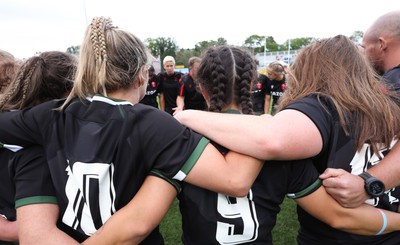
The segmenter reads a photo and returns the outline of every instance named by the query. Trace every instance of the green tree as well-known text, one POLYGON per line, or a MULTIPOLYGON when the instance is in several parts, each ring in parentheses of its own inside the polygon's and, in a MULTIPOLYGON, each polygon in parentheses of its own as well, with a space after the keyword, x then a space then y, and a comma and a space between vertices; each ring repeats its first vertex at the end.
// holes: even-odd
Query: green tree
POLYGON ((67 48, 66 52, 72 54, 78 55, 79 53, 80 47, 79 45, 77 46, 71 46, 67 48))
POLYGON ((159 56, 161 63, 165 56, 173 56, 175 59, 178 48, 178 47, 175 41, 171 38, 167 38, 161 37, 155 39, 149 38, 145 40, 145 43, 153 56, 159 56))
POLYGON ((364 33, 361 31, 354 31, 352 35, 349 38, 354 42, 358 44, 361 43, 362 37, 363 39, 364 33))
POLYGON ((253 35, 251 35, 251 36, 245 39, 244 44, 243 46, 247 48, 253 52, 254 53, 259 53, 264 52, 265 44, 265 36, 253 35))
POLYGON ((227 44, 227 40, 224 38, 221 37, 216 40, 202 41, 195 44, 194 51, 195 51, 194 55, 197 56, 201 56, 202 53, 207 49, 211 47, 215 47, 221 45, 225 45, 227 44))
MULTIPOLYGON (((291 50, 298 50, 306 46, 311 43, 315 40, 315 38, 309 37, 305 37, 301 38, 297 38, 293 39, 290 40, 290 44, 291 50)), ((287 46, 286 49, 287 51, 287 46)), ((286 42, 287 44, 287 41, 286 42)))
POLYGON ((271 51, 275 51, 278 50, 278 45, 272 36, 267 36, 251 35, 250 37, 246 38, 243 46, 249 49, 254 53, 259 53, 264 52, 265 47, 267 52, 271 51))
POLYGON ((185 65, 183 66, 188 67, 188 62, 189 58, 193 57, 194 56, 199 56, 195 51, 194 49, 180 49, 177 53, 176 58, 175 56, 176 64, 179 65, 185 65))

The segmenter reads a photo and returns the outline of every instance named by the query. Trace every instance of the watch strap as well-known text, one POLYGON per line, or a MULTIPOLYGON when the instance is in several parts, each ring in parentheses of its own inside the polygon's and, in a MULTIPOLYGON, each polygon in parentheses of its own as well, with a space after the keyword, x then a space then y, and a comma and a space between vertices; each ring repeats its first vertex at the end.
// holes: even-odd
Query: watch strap
POLYGON ((370 178, 372 178, 372 177, 368 172, 364 172, 359 175, 359 176, 365 180, 363 181, 365 181, 370 178))

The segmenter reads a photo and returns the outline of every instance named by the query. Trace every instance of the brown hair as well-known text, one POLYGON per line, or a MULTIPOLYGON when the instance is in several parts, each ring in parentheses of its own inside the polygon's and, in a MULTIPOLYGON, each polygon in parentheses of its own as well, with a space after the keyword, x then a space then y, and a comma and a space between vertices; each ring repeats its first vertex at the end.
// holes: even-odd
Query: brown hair
POLYGON ((209 111, 219 112, 232 103, 236 103, 241 109, 242 113, 247 114, 253 114, 251 99, 250 87, 256 78, 256 65, 254 57, 247 50, 237 47, 225 45, 208 49, 202 58, 202 60, 197 75, 197 79, 205 91, 210 97, 209 111))
POLYGON ((357 149, 360 149, 364 143, 370 142, 375 148, 377 144, 382 143, 388 147, 394 136, 398 135, 400 130, 400 109, 393 99, 383 92, 381 83, 364 55, 359 52, 356 45, 348 38, 342 35, 339 35, 332 38, 323 39, 315 42, 308 46, 302 49, 288 74, 287 84, 287 88, 280 101, 279 109, 285 108, 288 104, 292 102, 313 94, 330 98, 336 107, 339 117, 341 125, 348 135, 351 133, 357 140, 357 149))
POLYGON ((20 66, 20 62, 11 54, 3 50, 0 50, 0 93, 1 95, 14 78, 20 66))
POLYGON ((71 91, 77 63, 77 59, 74 55, 58 51, 49 51, 30 58, 23 63, 14 81, 9 86, 0 100, 0 111, 5 111, 13 109, 22 109, 29 106, 34 106, 49 100, 63 98, 71 91))

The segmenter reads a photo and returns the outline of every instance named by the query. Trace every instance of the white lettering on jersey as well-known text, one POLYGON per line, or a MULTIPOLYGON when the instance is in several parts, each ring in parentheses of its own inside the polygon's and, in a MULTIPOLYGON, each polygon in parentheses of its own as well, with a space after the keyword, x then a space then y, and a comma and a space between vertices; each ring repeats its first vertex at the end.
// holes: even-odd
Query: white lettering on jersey
POLYGON ((245 197, 230 197, 222 194, 218 194, 217 206, 217 210, 224 218, 231 219, 242 219, 243 225, 244 226, 243 233, 239 234, 234 234, 234 223, 217 222, 216 236, 216 240, 221 244, 238 244, 250 242, 256 240, 258 236, 258 232, 259 224, 257 217, 255 206, 253 199, 252 191, 250 190, 249 194, 245 197), (235 204, 229 200, 236 200, 235 204))
MULTIPOLYGON (((379 150, 379 154, 374 154, 372 148, 371 144, 364 144, 361 150, 356 152, 350 164, 351 168, 351 173, 357 175, 361 174, 362 172, 366 171, 373 166, 379 163, 385 156, 384 152, 389 151, 397 142, 397 140, 393 140, 390 145, 389 149, 383 148, 383 147, 379 150)), ((389 198, 390 204, 399 202, 399 199, 393 196, 392 195, 392 191, 396 189, 394 188, 385 192, 389 198)), ((379 202, 379 197, 369 199, 364 202, 373 206, 377 206, 379 202)))
POLYGON ((99 163, 89 163, 75 162, 72 166, 72 170, 69 164, 67 170, 68 178, 65 189, 66 195, 68 199, 68 205, 62 219, 64 223, 75 229, 79 226, 87 235, 91 235, 96 232, 98 228, 106 222, 115 212, 115 189, 113 184, 114 166, 113 164, 99 163))

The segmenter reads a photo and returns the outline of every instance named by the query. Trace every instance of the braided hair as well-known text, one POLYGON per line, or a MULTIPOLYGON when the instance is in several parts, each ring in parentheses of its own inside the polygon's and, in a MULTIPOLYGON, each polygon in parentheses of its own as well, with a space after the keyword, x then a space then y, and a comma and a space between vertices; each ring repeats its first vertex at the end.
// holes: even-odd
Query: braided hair
POLYGON ((197 75, 197 82, 201 85, 204 90, 210 97, 209 111, 220 112, 232 103, 236 104, 240 109, 243 114, 253 114, 250 88, 252 83, 256 78, 256 65, 255 60, 251 54, 246 50, 242 48, 226 45, 216 47, 208 49, 203 56, 197 75))
POLYGON ((125 89, 132 86, 138 87, 149 79, 144 76, 148 59, 148 53, 142 41, 131 33, 124 31, 113 25, 111 19, 103 17, 95 17, 87 28, 80 51, 79 63, 75 83, 73 88, 63 107, 64 108, 74 96, 83 100, 96 94, 100 94, 104 96, 119 89, 125 89))
POLYGON ((28 107, 34 106, 49 100, 65 97, 71 90, 73 86, 73 82, 77 63, 77 59, 74 55, 58 51, 49 51, 30 58, 23 63, 15 78, 4 93, 0 100, 0 111, 6 111, 14 109, 22 109, 28 107))

